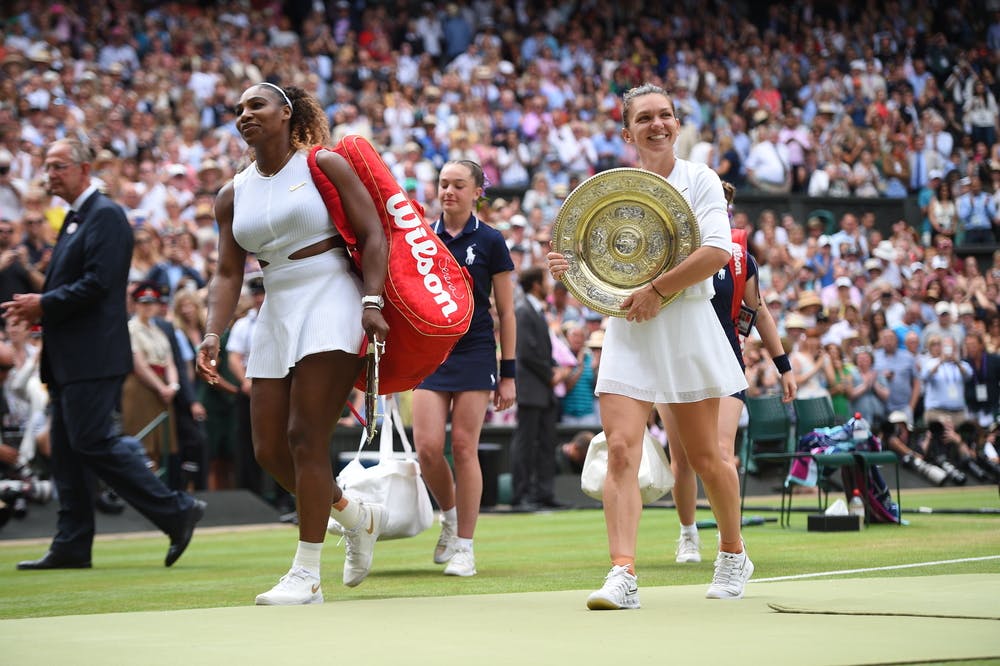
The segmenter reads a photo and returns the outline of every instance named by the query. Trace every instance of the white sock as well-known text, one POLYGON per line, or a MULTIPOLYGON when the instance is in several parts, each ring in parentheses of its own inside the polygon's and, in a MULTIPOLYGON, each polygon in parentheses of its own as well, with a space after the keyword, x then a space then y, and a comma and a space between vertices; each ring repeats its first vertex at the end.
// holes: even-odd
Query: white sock
POLYGON ((454 525, 457 523, 457 507, 452 507, 451 509, 441 512, 442 521, 454 525))
POLYGON ((312 543, 299 540, 297 549, 292 567, 301 567, 319 576, 320 570, 321 553, 323 547, 323 543, 312 543))
POLYGON ((696 524, 686 525, 682 524, 680 532, 682 537, 687 536, 692 538, 696 540, 698 539, 698 529, 696 524))
POLYGON ((473 547, 473 539, 469 538, 469 539, 458 537, 458 546, 460 550, 467 550, 472 553, 473 547))
POLYGON ((353 529, 362 521, 361 502, 348 500, 346 506, 341 510, 331 507, 330 515, 346 529, 353 529))

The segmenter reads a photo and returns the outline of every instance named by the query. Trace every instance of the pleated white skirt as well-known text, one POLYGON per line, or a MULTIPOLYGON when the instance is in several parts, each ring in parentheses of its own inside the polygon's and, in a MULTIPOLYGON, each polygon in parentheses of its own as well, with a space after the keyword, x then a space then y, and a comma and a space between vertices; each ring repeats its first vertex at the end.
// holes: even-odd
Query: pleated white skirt
POLYGON ((623 395, 647 402, 684 403, 731 395, 747 388, 745 376, 709 300, 699 296, 681 296, 666 307, 652 320, 639 323, 630 322, 623 318, 611 318, 608 322, 595 392, 623 395))
POLYGON ((311 354, 342 349, 356 354, 363 347, 364 333, 361 323, 361 281, 351 270, 345 250, 337 248, 312 257, 270 264, 262 269, 266 295, 255 326, 248 361, 247 376, 257 378, 283 378, 299 360, 311 354))

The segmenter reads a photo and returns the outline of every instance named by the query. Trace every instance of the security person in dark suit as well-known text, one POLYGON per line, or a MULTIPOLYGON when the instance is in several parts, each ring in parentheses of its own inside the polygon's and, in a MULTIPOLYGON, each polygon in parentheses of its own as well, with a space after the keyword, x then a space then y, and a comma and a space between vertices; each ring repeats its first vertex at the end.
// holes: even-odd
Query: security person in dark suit
POLYGON ((554 365, 547 321, 544 314, 547 291, 544 271, 534 266, 522 270, 519 280, 525 298, 515 311, 516 321, 516 357, 517 425, 513 437, 511 454, 512 476, 512 505, 517 509, 551 508, 562 506, 555 500, 554 491, 557 400, 554 391, 554 365))
POLYGON ((171 538, 164 565, 171 566, 184 552, 205 509, 205 503, 186 494, 169 490, 149 469, 121 435, 117 417, 123 380, 133 367, 127 324, 126 287, 134 237, 122 209, 99 191, 90 180, 92 151, 77 139, 61 139, 49 145, 44 164, 49 192, 67 201, 71 208, 64 222, 50 262, 41 294, 18 294, 1 305, 7 317, 42 324, 41 380, 48 385, 51 401, 51 465, 60 500, 57 532, 47 553, 41 559, 19 562, 17 569, 29 570, 91 567, 91 551, 95 531, 94 506, 96 475, 171 538))
POLYGON ((973 375, 965 379, 965 400, 971 417, 979 426, 987 428, 993 425, 1000 407, 1000 355, 987 353, 982 333, 971 331, 966 334, 964 347, 965 351, 965 359, 973 369, 973 375))

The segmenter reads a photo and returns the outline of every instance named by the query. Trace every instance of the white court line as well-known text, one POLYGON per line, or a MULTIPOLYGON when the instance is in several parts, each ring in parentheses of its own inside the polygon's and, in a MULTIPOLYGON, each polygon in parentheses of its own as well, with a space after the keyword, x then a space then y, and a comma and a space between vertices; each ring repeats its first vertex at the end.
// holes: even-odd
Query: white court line
POLYGON ((857 569, 821 572, 757 579, 752 579, 747 582, 758 583, 783 581, 830 576, 873 572, 942 565, 984 561, 1000 559, 1000 555, 956 559, 897 565, 857 569))

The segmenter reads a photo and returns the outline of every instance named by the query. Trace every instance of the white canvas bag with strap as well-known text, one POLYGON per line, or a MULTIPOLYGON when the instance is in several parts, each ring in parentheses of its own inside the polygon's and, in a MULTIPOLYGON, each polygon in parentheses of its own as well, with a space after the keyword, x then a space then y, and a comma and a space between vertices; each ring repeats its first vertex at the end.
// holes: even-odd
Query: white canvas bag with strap
MULTIPOLYGON (((397 404, 393 395, 386 395, 384 399, 385 409, 379 435, 379 449, 378 464, 366 468, 360 460, 367 438, 363 432, 357 454, 337 476, 337 482, 349 499, 380 504, 386 508, 387 522, 378 539, 385 540, 412 537, 426 530, 433 523, 433 511, 428 492, 423 480, 415 454, 404 429, 397 404), (402 442, 403 452, 396 452, 393 448, 393 425, 402 442)), ((335 521, 331 518, 331 527, 336 528, 335 521)))

